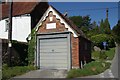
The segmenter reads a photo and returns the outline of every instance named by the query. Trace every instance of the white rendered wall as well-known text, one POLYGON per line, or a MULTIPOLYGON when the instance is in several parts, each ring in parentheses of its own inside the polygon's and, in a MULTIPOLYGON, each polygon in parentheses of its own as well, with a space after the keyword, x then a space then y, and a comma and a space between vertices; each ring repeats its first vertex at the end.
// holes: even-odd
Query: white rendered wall
MULTIPOLYGON (((29 16, 20 16, 16 17, 11 18, 13 19, 12 30, 12 40, 16 40, 22 42, 27 42, 27 40, 26 39, 31 32, 31 17, 29 16)), ((0 38, 3 39, 8 39, 8 30, 6 33, 5 28, 6 24, 5 20, 1 20, 0 23, 0 38)))

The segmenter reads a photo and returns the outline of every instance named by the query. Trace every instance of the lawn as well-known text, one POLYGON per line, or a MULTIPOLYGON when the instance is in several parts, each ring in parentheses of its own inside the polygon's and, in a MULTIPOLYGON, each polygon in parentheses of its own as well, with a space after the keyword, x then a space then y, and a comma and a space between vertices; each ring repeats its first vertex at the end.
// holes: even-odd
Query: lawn
POLYGON ((83 69, 73 69, 68 72, 67 78, 71 78, 80 77, 86 76, 95 75, 100 73, 104 71, 110 67, 110 63, 101 61, 97 62, 99 61, 93 61, 85 65, 83 69))
POLYGON ((82 69, 73 69, 68 72, 67 78, 84 77, 82 76, 85 76, 96 75, 101 73, 105 71, 106 69, 110 68, 111 63, 105 61, 108 60, 112 60, 114 56, 115 52, 115 48, 110 48, 109 50, 105 51, 104 50, 100 52, 98 51, 93 51, 92 54, 92 58, 96 61, 93 61, 83 66, 85 67, 82 69))
POLYGON ((3 65, 2 74, 2 78, 3 80, 7 80, 15 76, 17 76, 23 74, 32 70, 35 70, 35 67, 31 66, 22 66, 8 67, 7 65, 3 65))

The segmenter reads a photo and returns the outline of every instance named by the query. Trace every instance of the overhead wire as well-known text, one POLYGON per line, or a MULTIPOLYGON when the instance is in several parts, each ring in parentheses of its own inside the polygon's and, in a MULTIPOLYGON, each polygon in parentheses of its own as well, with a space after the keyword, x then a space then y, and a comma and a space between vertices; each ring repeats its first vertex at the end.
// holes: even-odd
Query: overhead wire
POLYGON ((59 10, 62 11, 68 11, 66 12, 75 11, 80 11, 78 10, 82 11, 80 10, 85 11, 89 11, 94 10, 92 11, 97 10, 101 10, 110 9, 108 10, 113 9, 117 9, 119 7, 105 7, 103 8, 87 8, 79 9, 75 9, 63 10, 59 10))

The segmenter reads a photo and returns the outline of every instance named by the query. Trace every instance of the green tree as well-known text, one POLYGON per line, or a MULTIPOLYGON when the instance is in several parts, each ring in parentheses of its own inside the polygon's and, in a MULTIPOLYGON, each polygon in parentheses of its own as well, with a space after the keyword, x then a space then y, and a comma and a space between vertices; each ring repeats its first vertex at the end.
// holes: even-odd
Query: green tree
POLYGON ((87 33, 90 29, 91 25, 90 27, 91 23, 90 24, 91 20, 89 16, 90 15, 88 15, 83 17, 81 16, 73 16, 68 18, 73 21, 76 26, 78 26, 78 28, 80 28, 86 35, 87 33))
POLYGON ((114 26, 112 30, 113 36, 115 41, 120 44, 120 20, 119 20, 116 26, 114 26))
POLYGON ((73 16, 68 18, 73 21, 76 26, 80 28, 80 27, 82 24, 82 16, 73 16))
POLYGON ((104 23, 103 18, 100 23, 100 27, 99 30, 100 28, 100 32, 102 35, 105 31, 104 30, 104 23))
POLYGON ((107 17, 104 21, 103 18, 100 23, 100 33, 103 34, 110 34, 111 32, 110 25, 108 20, 107 17))
POLYGON ((106 18, 104 22, 104 28, 105 32, 103 33, 107 34, 110 34, 111 32, 110 25, 108 19, 106 18))

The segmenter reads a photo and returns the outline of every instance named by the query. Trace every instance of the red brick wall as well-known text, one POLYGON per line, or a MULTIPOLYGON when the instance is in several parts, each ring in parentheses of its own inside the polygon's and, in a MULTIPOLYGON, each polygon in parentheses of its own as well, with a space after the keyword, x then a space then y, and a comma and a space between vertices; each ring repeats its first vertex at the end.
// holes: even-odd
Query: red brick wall
POLYGON ((72 48, 72 67, 75 68, 79 68, 79 38, 72 37, 74 36, 72 35, 71 34, 71 38, 72 48))
MULTIPOLYGON (((67 30, 65 27, 65 25, 63 23, 62 24, 58 18, 57 20, 55 15, 53 15, 52 11, 50 14, 49 12, 48 18, 47 16, 44 22, 43 20, 43 22, 39 29, 38 28, 38 33, 42 33, 53 32, 63 32, 67 30), (46 29, 46 23, 56 23, 56 28, 54 29, 46 29), (50 21, 49 17, 53 17, 53 21, 50 21)), ((74 68, 79 67, 79 39, 78 38, 74 38, 72 34, 71 36, 71 41, 72 45, 71 43, 72 49, 72 67, 76 67, 74 68)))
POLYGON ((40 27, 38 31, 38 33, 42 33, 53 32, 62 32, 68 30, 64 27, 66 26, 62 23, 60 23, 60 20, 55 17, 57 16, 53 15, 52 11, 51 13, 49 13, 48 17, 47 17, 40 27), (46 23, 56 23, 56 28, 54 29, 46 29, 46 23), (50 21, 49 17, 53 17, 53 21, 50 21))

